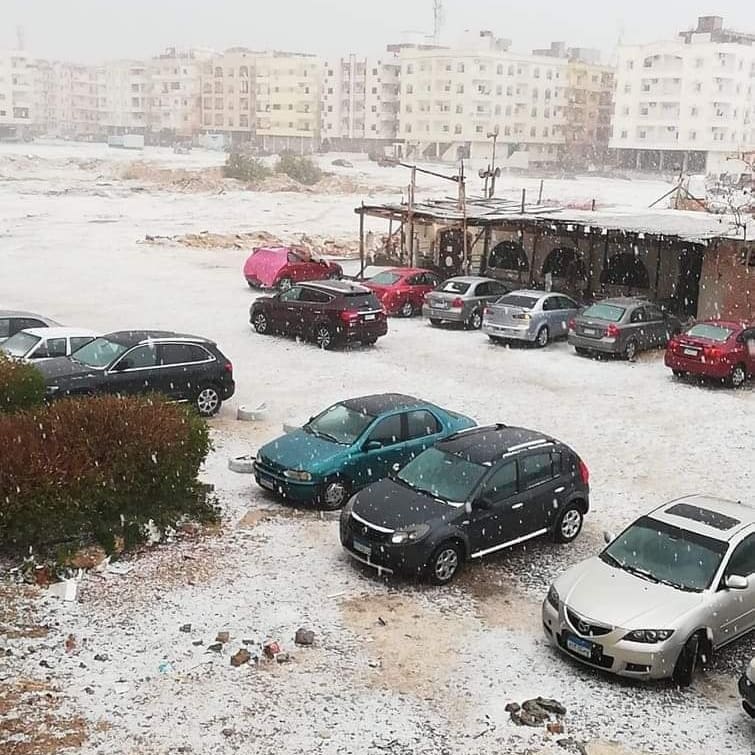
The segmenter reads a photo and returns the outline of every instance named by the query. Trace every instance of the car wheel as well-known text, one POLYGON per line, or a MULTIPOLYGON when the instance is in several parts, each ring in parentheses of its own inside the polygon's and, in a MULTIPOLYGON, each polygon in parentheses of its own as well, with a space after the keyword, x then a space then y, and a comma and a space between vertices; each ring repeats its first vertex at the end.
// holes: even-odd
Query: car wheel
POLYGON ((370 338, 362 341, 362 344, 369 347, 374 346, 377 342, 378 338, 370 338))
POLYGON ((292 284, 292 280, 289 278, 283 278, 278 281, 277 288, 280 292, 284 292, 291 288, 292 284))
POLYGON ((440 326, 442 321, 438 319, 432 317, 429 321, 431 326, 435 327, 439 327, 440 326))
POLYGON ((482 316, 479 310, 474 310, 471 314, 466 324, 469 329, 475 330, 479 330, 482 325, 482 316))
POLYGON ((700 653, 700 638, 697 633, 687 640, 680 653, 674 668, 672 676, 673 681, 680 687, 688 687, 692 683, 699 659, 700 653))
POLYGON ((252 325, 257 333, 265 335, 270 334, 270 324, 266 315, 262 312, 256 312, 252 318, 252 325))
POLYGON ((735 388, 739 388, 745 383, 747 376, 746 369, 743 364, 738 364, 733 367, 729 379, 730 385, 735 388))
POLYGON ((755 718, 755 709, 747 701, 743 700, 742 702, 742 706, 744 710, 750 717, 755 718))
POLYGON ((447 584, 461 571, 463 559, 463 555, 462 550, 458 543, 449 541, 440 545, 435 551, 429 562, 429 572, 432 583, 438 585, 443 585, 447 584))
POLYGON ((629 339, 626 343, 623 351, 623 355, 626 360, 631 362, 635 360, 637 355, 637 342, 633 339, 629 339))
POLYGON ((550 337, 549 330, 547 326, 542 326, 538 332, 535 341, 537 347, 542 348, 548 345, 550 337))
POLYGON ((402 305, 399 311, 401 316, 407 318, 411 318, 414 314, 414 306, 411 301, 406 300, 402 305))
POLYGON ((590 350, 583 347, 575 347, 575 351, 577 355, 584 356, 589 356, 590 354, 590 350))
POLYGON ((314 340, 318 347, 325 350, 332 348, 334 342, 332 329, 326 324, 317 325, 314 332, 314 340))
POLYGON ((579 507, 576 503, 571 503, 564 509, 559 517, 555 534, 557 542, 564 543, 570 543, 578 536, 582 528, 583 522, 583 514, 579 507))
POLYGON ((219 391, 214 385, 208 384, 200 388, 195 398, 194 403, 200 416, 206 417, 210 417, 216 414, 220 409, 222 401, 219 391))
POLYGON ((322 509, 329 511, 334 511, 342 508, 348 500, 350 493, 350 486, 345 479, 336 479, 329 482, 324 485, 318 499, 319 504, 322 509))

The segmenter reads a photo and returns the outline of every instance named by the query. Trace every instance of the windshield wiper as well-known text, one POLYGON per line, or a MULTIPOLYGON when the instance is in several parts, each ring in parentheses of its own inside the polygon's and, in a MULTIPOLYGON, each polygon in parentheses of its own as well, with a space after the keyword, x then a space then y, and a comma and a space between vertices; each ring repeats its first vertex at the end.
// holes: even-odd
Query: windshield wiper
POLYGON ((613 565, 618 568, 624 568, 623 564, 615 557, 611 554, 607 552, 604 552, 600 554, 601 559, 605 560, 613 565))
POLYGON ((308 425, 305 425, 303 429, 311 434, 328 441, 342 445, 349 445, 344 443, 335 437, 329 434, 312 428, 308 425))
POLYGON ((701 590, 690 586, 675 582, 673 580, 663 579, 658 578, 659 583, 684 591, 691 592, 701 592, 701 590))
POLYGON ((660 579, 650 572, 639 567, 623 564, 622 568, 635 575, 655 583, 660 583, 660 579))

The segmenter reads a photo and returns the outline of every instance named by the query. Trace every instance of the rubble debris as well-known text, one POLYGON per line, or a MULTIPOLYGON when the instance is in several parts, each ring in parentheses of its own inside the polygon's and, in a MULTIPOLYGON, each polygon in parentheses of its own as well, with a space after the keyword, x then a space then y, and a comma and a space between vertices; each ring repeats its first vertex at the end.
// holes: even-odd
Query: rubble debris
POLYGON ((565 715, 567 711, 565 706, 563 706, 558 700, 546 698, 538 697, 531 701, 526 702, 533 702, 538 706, 548 712, 558 715, 565 715))
POLYGON ((65 641, 64 645, 66 654, 70 654, 73 653, 76 647, 76 640, 74 634, 69 634, 65 641))
POLYGON ((203 640, 201 639, 197 639, 199 640, 194 640, 191 644, 195 646, 199 646, 203 645, 203 640))
POLYGON ((299 628, 295 635, 295 644, 303 646, 309 646, 313 645, 315 636, 314 632, 303 628, 299 628))
POLYGON ((263 650, 264 654, 267 658, 272 659, 281 652, 281 648, 278 642, 274 641, 268 641, 263 646, 263 650))
POLYGON ((102 662, 106 662, 110 660, 108 655, 103 653, 97 653, 99 654, 95 654, 94 659, 96 661, 102 662))
POLYGON ((230 639, 230 634, 226 631, 221 631, 217 633, 215 642, 223 644, 228 643, 230 639))
POLYGON ((549 698, 538 697, 526 700, 520 706, 514 702, 508 703, 505 708, 514 723, 533 727, 539 727, 545 723, 549 730, 552 723, 555 727, 551 733, 563 734, 563 725, 560 721, 552 722, 551 715, 562 716, 566 714, 566 707, 556 700, 549 698))
POLYGON ((173 666, 169 661, 164 661, 159 664, 158 669, 159 672, 164 674, 169 673, 173 671, 173 666))
POLYGON ((378 617, 378 623, 382 626, 386 626, 387 624, 387 623, 382 617, 378 617))
POLYGON ((506 704, 504 710, 509 713, 516 713, 520 711, 522 706, 515 702, 511 702, 506 704))
POLYGON ((564 726, 562 722, 558 721, 556 722, 547 722, 546 727, 547 731, 552 734, 564 734, 564 726))
POLYGON ((244 648, 240 648, 235 654, 231 656, 230 661, 231 666, 237 667, 245 664, 249 662, 251 658, 250 652, 244 648))
POLYGON ((78 578, 71 578, 50 585, 46 590, 46 594, 51 597, 55 597, 63 600, 67 602, 76 602, 78 591, 78 578))
POLYGON ((69 565, 78 569, 90 570, 100 565, 108 556, 100 546, 89 546, 80 549, 69 559, 69 565))
POLYGON ((211 652, 220 653, 222 650, 223 645, 219 642, 212 644, 208 646, 206 652, 211 652))
POLYGON ((179 628, 180 633, 181 632, 186 633, 190 633, 192 629, 192 624, 188 623, 183 625, 179 628))
POLYGON ((280 664, 287 663, 291 660, 289 652, 280 652, 275 655, 275 660, 280 664))

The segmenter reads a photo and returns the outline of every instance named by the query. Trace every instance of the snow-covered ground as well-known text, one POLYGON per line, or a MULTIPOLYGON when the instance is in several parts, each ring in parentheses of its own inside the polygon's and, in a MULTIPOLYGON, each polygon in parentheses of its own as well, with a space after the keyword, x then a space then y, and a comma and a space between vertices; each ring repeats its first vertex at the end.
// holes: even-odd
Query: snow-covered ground
MULTIPOLYGON (((173 167, 186 157, 151 149, 136 158, 101 145, 0 145, 0 308, 19 307, 104 331, 133 327, 169 328, 212 336, 234 363, 238 393, 212 424, 216 446, 203 475, 216 486, 224 509, 224 529, 216 538, 161 547, 138 560, 125 577, 86 578, 77 604, 35 599, 30 616, 50 628, 46 638, 0 638, 15 655, 2 661, 0 679, 47 679, 59 690, 64 712, 85 717, 90 734, 80 753, 483 753, 566 752, 545 731, 516 728, 504 711, 506 702, 539 695, 559 698, 567 707, 567 735, 590 742, 617 740, 629 750, 678 755, 750 753, 755 729, 739 708, 735 680, 755 648, 751 639, 727 651, 689 691, 678 691, 665 684, 635 685, 590 672, 559 657, 542 639, 538 606, 553 575, 601 547, 603 529, 615 530, 644 510, 674 496, 697 491, 750 499, 755 489, 755 389, 735 391, 675 382, 656 353, 633 363, 581 359, 561 342, 542 350, 494 347, 479 333, 430 328, 423 320, 391 320, 389 334, 374 348, 324 352, 304 343, 254 335, 246 318, 253 296, 240 274, 246 252, 147 246, 143 236, 209 230, 354 234, 359 197, 231 192, 215 195, 130 190, 125 182, 97 188, 96 171, 64 164, 66 160, 157 160, 173 167), (592 507, 583 534, 570 548, 539 541, 470 565, 458 582, 446 590, 376 577, 351 564, 339 548, 336 517, 289 510, 261 492, 248 477, 227 471, 227 460, 277 436, 284 421, 301 419, 343 397, 385 391, 407 392, 472 415, 482 422, 500 421, 542 429, 572 445, 591 467, 592 507), (227 657, 247 640, 254 654, 266 638, 277 639, 293 654, 291 664, 232 667, 227 657), (266 401, 269 415, 260 424, 235 422, 235 407, 266 401), (314 648, 294 648, 293 633, 302 624, 317 632, 314 648), (232 636, 222 655, 205 651, 222 629, 232 636), (76 636, 75 653, 63 651, 68 634, 76 636)), ((665 190, 661 182, 586 180, 546 182, 546 195, 644 208, 665 190)), ((363 160, 354 162, 369 180, 401 187, 401 169, 381 169, 363 160)), ((194 151, 188 158, 196 168, 220 163, 223 155, 194 151)), ((524 180, 506 178, 501 189, 517 193, 524 180)))

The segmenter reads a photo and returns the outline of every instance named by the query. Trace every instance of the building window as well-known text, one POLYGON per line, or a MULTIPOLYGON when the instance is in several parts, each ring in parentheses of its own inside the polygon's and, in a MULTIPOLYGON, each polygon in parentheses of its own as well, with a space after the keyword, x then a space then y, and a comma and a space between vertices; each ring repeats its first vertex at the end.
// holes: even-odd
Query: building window
POLYGON ((409 84, 406 87, 406 94, 413 94, 413 85, 409 84))
POLYGON ((533 125, 530 130, 530 136, 532 137, 536 137, 536 129, 533 125))
POLYGON ((460 73, 464 73, 465 71, 465 67, 464 63, 459 63, 457 66, 457 72, 460 73))
POLYGON ((221 98, 217 98, 216 96, 215 101, 215 109, 218 110, 222 110, 223 108, 223 99, 221 98))
POLYGON ((463 106, 459 104, 457 104, 456 107, 456 113, 458 114, 462 114, 463 112, 463 106))
POLYGON ((457 93, 459 94, 463 94, 464 92, 464 85, 462 84, 458 84, 457 87, 457 93))
POLYGON ((408 74, 413 74, 414 70, 414 68, 413 64, 407 64, 405 73, 406 72, 408 74))
POLYGON ((483 126, 481 125, 477 125, 475 128, 476 133, 478 134, 482 134, 483 132, 483 126))
POLYGON ((462 127, 460 124, 456 124, 454 129, 454 133, 457 135, 463 134, 462 133, 462 127))

